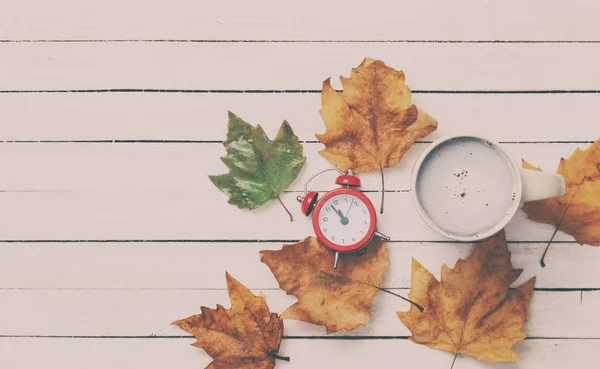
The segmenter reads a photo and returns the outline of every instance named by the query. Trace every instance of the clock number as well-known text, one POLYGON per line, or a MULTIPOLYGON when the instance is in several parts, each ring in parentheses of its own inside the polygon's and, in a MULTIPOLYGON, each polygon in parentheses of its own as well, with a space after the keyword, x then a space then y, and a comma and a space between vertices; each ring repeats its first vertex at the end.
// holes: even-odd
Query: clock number
POLYGON ((346 196, 345 201, 347 204, 348 202, 348 198, 346 196))
POLYGON ((328 217, 323 217, 322 220, 324 222, 328 222, 328 217))
POLYGON ((356 242, 356 241, 355 237, 352 237, 352 241, 355 242, 356 242))
POLYGON ((366 210, 362 210, 362 214, 367 214, 366 210))
POLYGON ((327 232, 327 228, 324 228, 323 231, 324 232, 326 233, 327 232))
POLYGON ((331 236, 331 240, 334 241, 335 241, 335 237, 333 236, 331 236))
POLYGON ((338 200, 334 200, 333 203, 334 205, 338 205, 339 203, 339 201, 338 200))
POLYGON ((330 212, 332 210, 330 208, 326 208, 326 212, 330 212))
POLYGON ((354 203, 355 207, 358 207, 358 202, 356 202, 354 203))
POLYGON ((364 225, 368 225, 368 223, 365 219, 364 224, 364 225))
POLYGON ((345 239, 342 238, 341 241, 342 244, 345 243, 345 239))

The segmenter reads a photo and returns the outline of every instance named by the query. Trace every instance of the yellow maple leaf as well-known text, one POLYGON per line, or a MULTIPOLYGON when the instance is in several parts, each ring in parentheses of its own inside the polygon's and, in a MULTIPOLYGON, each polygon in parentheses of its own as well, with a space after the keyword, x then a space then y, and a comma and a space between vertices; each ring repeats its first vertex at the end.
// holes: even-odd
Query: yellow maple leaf
POLYGON ((298 302, 286 309, 281 315, 283 319, 294 319, 325 326, 329 334, 343 329, 350 330, 369 323, 373 299, 378 290, 389 264, 387 247, 384 241, 377 237, 373 239, 363 255, 342 255, 345 259, 337 269, 333 268, 334 254, 329 251, 314 237, 309 237, 295 244, 286 245, 280 250, 261 250, 261 261, 269 267, 279 283, 280 288, 290 294, 298 297, 298 302))
POLYGON ((327 147, 319 153, 343 172, 351 168, 355 173, 381 170, 382 186, 382 197, 381 212, 383 212, 383 197, 384 183, 383 168, 395 166, 416 140, 429 134, 437 128, 437 121, 411 103, 411 92, 405 83, 405 74, 387 66, 381 61, 367 58, 358 67, 353 69, 350 78, 340 77, 343 88, 342 92, 334 91, 329 78, 323 82, 321 115, 326 127, 326 132, 315 137, 327 147))
POLYGON ((409 298, 424 308, 423 314, 414 306, 407 312, 399 312, 398 317, 412 332, 411 341, 434 348, 452 352, 456 355, 465 354, 480 360, 491 362, 518 361, 519 357, 512 349, 513 345, 526 337, 522 329, 525 322, 536 278, 531 279, 516 289, 509 291, 509 286, 520 276, 521 270, 513 269, 510 260, 510 253, 507 248, 504 231, 476 245, 471 255, 465 260, 459 260, 454 268, 443 265, 440 282, 426 269, 414 259, 412 264, 411 287, 409 298))
POLYGON ((201 307, 202 313, 171 323, 196 336, 197 342, 193 345, 203 349, 215 360, 205 369, 225 369, 236 368, 259 369, 272 369, 275 365, 275 359, 289 360, 289 358, 277 355, 283 334, 283 322, 277 314, 270 312, 263 296, 255 296, 243 285, 226 273, 227 286, 232 306, 228 310, 219 304, 216 309, 201 307))
MULTIPOLYGON (((568 159, 561 158, 556 174, 564 175, 566 186, 565 195, 559 198, 542 200, 525 203, 523 209, 530 219, 542 223, 554 225, 558 229, 573 236, 578 243, 596 246, 600 246, 600 139, 585 150, 576 149, 568 159)), ((541 170, 524 160, 523 167, 527 169, 541 170)))

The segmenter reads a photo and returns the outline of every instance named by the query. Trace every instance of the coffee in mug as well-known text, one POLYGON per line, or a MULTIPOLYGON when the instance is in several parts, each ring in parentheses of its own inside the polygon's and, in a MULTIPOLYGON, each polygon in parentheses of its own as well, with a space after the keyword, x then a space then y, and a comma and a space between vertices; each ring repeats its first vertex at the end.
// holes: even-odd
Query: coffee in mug
POLYGON ((523 198, 525 184, 523 179, 531 178, 527 192, 530 198, 558 197, 564 195, 564 179, 560 176, 552 174, 522 170, 500 146, 488 140, 474 136, 457 136, 440 140, 432 144, 418 160, 413 173, 413 193, 418 212, 433 229, 448 237, 460 240, 473 240, 482 239, 495 233, 504 227, 517 211, 523 198))

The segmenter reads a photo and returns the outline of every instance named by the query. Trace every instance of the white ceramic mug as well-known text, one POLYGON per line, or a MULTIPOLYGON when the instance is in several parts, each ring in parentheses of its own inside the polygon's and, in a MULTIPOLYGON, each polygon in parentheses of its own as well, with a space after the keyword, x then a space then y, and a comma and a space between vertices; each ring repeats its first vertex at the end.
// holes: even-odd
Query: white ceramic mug
POLYGON ((414 202, 420 216, 432 229, 445 236, 462 241, 482 240, 500 231, 515 215, 521 203, 543 199, 563 196, 565 191, 564 178, 559 175, 520 168, 507 152, 496 143, 481 137, 468 135, 459 135, 440 139, 430 145, 417 160, 412 173, 412 188, 414 202))

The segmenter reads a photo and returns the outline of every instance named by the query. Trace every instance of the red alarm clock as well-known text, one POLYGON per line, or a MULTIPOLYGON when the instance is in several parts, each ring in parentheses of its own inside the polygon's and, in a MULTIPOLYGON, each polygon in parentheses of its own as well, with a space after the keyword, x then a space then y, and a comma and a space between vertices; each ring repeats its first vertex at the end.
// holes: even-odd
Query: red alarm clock
POLYGON ((385 239, 390 239, 377 231, 376 220, 376 211, 372 203, 366 195, 358 189, 361 185, 360 179, 352 174, 351 169, 344 173, 336 169, 328 169, 313 176, 305 184, 305 196, 297 198, 301 205, 301 211, 307 216, 312 214, 313 228, 318 239, 327 248, 335 252, 334 268, 337 268, 339 253, 350 253, 359 252, 364 249, 375 235, 385 239), (319 199, 318 192, 312 191, 308 193, 307 188, 308 183, 317 176, 329 170, 337 170, 340 174, 334 182, 342 187, 327 192, 319 199))

